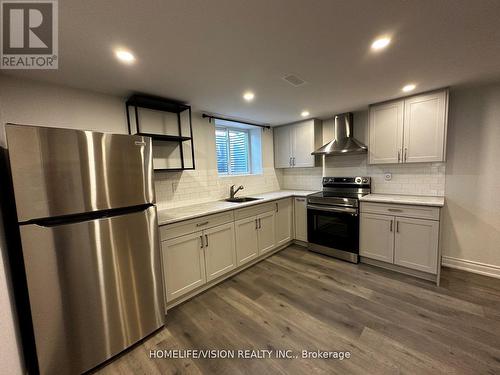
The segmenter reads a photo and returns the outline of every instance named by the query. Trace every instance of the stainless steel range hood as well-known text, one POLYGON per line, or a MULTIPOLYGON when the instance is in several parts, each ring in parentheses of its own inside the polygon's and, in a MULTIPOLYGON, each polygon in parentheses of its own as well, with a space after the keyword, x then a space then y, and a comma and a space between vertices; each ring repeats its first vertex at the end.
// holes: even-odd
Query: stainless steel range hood
POLYGON ((333 155, 356 154, 366 153, 368 147, 353 137, 353 114, 349 112, 349 113, 340 114, 334 116, 334 139, 331 141, 312 153, 312 155, 333 155))

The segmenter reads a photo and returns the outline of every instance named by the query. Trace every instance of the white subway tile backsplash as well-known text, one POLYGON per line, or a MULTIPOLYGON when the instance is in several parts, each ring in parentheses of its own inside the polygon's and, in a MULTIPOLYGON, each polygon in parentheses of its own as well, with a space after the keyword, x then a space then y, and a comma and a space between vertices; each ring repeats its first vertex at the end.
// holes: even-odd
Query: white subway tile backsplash
POLYGON ((171 208, 185 205, 217 200, 228 197, 229 193, 229 187, 232 185, 244 185, 245 189, 241 194, 248 195, 278 190, 280 189, 282 172, 273 168, 265 168, 262 174, 258 175, 241 176, 219 177, 217 170, 185 171, 181 173, 163 172, 155 172, 155 184, 157 205, 159 209, 171 208))
POLYGON ((300 189, 317 190, 321 189, 321 177, 326 176, 370 176, 372 180, 372 192, 377 193, 434 196, 445 196, 445 163, 430 163, 383 165, 369 165, 366 161, 366 156, 360 155, 347 155, 340 157, 326 157, 324 168, 296 168, 283 170, 282 189, 300 189), (392 173, 391 181, 385 181, 384 176, 386 172, 392 173))

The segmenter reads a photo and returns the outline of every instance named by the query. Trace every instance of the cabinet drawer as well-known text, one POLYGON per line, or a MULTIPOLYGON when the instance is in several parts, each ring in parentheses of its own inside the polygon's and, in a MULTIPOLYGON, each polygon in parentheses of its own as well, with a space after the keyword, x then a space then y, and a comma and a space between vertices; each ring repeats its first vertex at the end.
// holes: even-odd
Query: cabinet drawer
POLYGON ((252 216, 256 216, 266 212, 276 210, 276 206, 277 202, 273 201, 274 202, 271 202, 260 204, 253 206, 245 208, 237 209, 234 212, 235 221, 236 220, 247 218, 252 216))
POLYGON ((361 213, 370 213, 388 215, 406 217, 418 218, 434 220, 439 220, 440 211, 439 207, 421 206, 398 204, 375 203, 369 202, 361 202, 361 213))
POLYGON ((234 221, 234 216, 233 211, 223 212, 223 213, 200 217, 198 218, 162 226, 160 228, 160 239, 163 240, 175 238, 184 235, 209 228, 219 225, 234 221))

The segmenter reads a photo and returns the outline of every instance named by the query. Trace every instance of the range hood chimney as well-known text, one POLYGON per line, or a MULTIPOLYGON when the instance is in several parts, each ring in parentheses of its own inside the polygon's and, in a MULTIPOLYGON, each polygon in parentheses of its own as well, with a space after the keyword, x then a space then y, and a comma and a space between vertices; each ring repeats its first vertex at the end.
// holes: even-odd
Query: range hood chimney
POLYGON ((334 155, 357 154, 367 153, 367 146, 357 140, 353 136, 353 113, 347 113, 339 114, 334 116, 334 139, 331 141, 312 153, 312 155, 334 155))

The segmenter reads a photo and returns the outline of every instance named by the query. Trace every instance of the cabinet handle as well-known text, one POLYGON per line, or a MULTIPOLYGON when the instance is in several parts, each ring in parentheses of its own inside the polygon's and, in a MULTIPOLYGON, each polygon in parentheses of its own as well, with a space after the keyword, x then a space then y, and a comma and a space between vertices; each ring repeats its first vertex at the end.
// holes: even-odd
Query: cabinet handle
POLYGON ((293 159, 293 166, 297 165, 296 164, 295 161, 295 157, 291 158, 293 159))
POLYGON ((206 243, 206 247, 210 246, 209 245, 208 239, 208 235, 206 233, 205 235, 206 243))
POLYGON ((261 229, 261 219, 260 218, 258 219, 259 225, 259 229, 261 229))
POLYGON ((407 149, 405 146, 404 155, 404 161, 406 164, 407 160, 407 149))
POLYGON ((279 212, 279 207, 278 202, 274 203, 276 204, 276 212, 279 212))
POLYGON ((305 200, 305 198, 296 198, 296 201, 300 202, 304 202, 305 200))
POLYGON ((292 157, 290 157, 289 164, 291 167, 292 165, 292 157))
POLYGON ((200 235, 200 245, 201 243, 200 248, 203 248, 204 247, 203 238, 203 237, 204 236, 200 235))
POLYGON ((399 154, 401 154, 401 150, 398 149, 398 163, 400 163, 400 159, 401 155, 399 154))
POLYGON ((399 221, 396 221, 396 232, 399 233, 399 221))
POLYGON ((393 230, 393 220, 391 220, 390 225, 390 232, 394 231, 393 230))
POLYGON ((196 227, 200 227, 208 224, 210 222, 206 221, 201 223, 196 224, 196 227))
POLYGON ((255 228, 257 231, 258 227, 258 219, 255 219, 255 228))
POLYGON ((388 211, 393 212, 402 212, 402 210, 401 209, 397 209, 389 208, 388 211))

